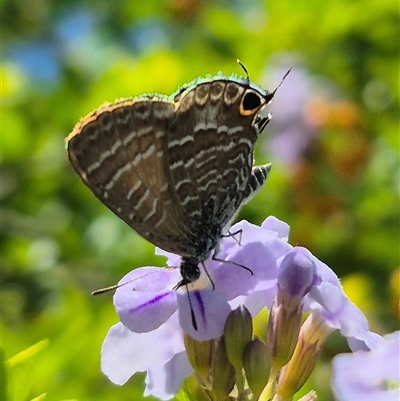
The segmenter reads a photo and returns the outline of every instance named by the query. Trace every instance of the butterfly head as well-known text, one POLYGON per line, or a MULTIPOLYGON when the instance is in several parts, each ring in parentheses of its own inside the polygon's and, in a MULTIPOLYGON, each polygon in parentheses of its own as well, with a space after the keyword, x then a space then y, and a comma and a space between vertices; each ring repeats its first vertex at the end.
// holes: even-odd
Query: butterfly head
POLYGON ((183 286, 185 286, 199 279, 200 275, 199 261, 192 258, 182 258, 182 261, 180 266, 180 270, 182 278, 176 285, 173 289, 178 289, 183 286))

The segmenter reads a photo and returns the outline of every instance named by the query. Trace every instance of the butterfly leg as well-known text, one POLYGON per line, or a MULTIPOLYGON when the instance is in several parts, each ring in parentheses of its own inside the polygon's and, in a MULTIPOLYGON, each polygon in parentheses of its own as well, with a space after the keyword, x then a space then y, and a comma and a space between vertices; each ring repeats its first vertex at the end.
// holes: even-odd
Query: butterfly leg
POLYGON ((253 271, 249 268, 241 264, 235 262, 231 260, 226 260, 218 258, 214 255, 212 256, 212 260, 217 261, 223 263, 233 264, 234 265, 242 268, 248 271, 252 275, 253 275, 253 271))
POLYGON ((229 231, 225 234, 221 235, 221 238, 227 238, 232 237, 239 246, 241 245, 241 241, 242 235, 243 230, 241 229, 238 230, 234 232, 233 233, 229 231), (239 239, 235 239, 237 238, 234 236, 238 235, 239 233, 239 239))

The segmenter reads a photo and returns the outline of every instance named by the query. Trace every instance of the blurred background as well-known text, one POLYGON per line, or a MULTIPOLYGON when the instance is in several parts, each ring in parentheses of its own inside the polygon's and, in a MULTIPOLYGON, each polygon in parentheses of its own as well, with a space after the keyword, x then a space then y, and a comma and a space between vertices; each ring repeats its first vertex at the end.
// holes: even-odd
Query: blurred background
MULTIPOLYGON (((290 65, 294 67, 267 109, 274 117, 257 144, 256 163, 273 162, 273 169, 265 187, 238 215, 258 225, 271 214, 291 225, 290 244, 305 246, 338 274, 349 296, 368 317, 371 329, 383 335, 399 327, 399 4, 392 0, 327 1, 195 0, 98 1, 6 0, 2 2, 1 228, 1 311, 2 363, 11 369, 0 374, 2 399, 18 400, 142 400, 144 375, 137 375, 121 388, 114 385, 100 372, 100 347, 109 327, 118 321, 112 303, 112 292, 92 298, 90 291, 113 284, 134 267, 152 265, 165 266, 165 259, 154 256, 154 245, 146 242, 102 205, 83 184, 67 162, 64 140, 79 119, 103 102, 149 92, 172 93, 182 84, 207 74, 243 74, 235 59, 242 59, 253 82, 264 88, 274 89, 290 65)), ((316 389, 321 400, 333 400, 329 387, 331 359, 336 353, 349 351, 345 341, 335 333, 329 340, 314 373, 304 390, 316 389)))

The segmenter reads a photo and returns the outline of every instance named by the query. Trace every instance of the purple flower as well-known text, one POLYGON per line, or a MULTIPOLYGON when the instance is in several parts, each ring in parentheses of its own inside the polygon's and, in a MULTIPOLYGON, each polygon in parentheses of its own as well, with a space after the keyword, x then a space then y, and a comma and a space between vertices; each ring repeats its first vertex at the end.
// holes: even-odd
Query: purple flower
POLYGON ((319 320, 325 324, 327 331, 333 331, 338 329, 347 340, 350 347, 353 351, 360 349, 368 350, 375 346, 381 339, 380 336, 370 331, 367 320, 358 307, 352 303, 344 292, 338 278, 330 268, 314 257, 322 281, 319 285, 311 287, 310 292, 306 298, 306 302, 312 311, 314 320, 319 320))
POLYGON ((304 248, 295 247, 292 251, 279 260, 280 270, 278 278, 278 298, 282 299, 282 303, 277 310, 275 303, 269 319, 276 319, 269 326, 277 330, 270 330, 273 334, 268 340, 274 342, 268 345, 273 351, 273 364, 279 368, 291 356, 290 361, 280 370, 277 388, 279 399, 289 399, 302 387, 312 371, 326 339, 337 328, 347 339, 351 349, 371 349, 382 339, 378 335, 369 331, 367 320, 361 312, 346 296, 335 273, 304 248), (303 311, 312 310, 310 314, 302 326, 296 345, 294 337, 289 336, 283 330, 279 333, 279 326, 288 327, 291 332, 296 332, 296 322, 300 317, 289 311, 288 306, 295 306, 304 304, 303 311), (285 355, 285 350, 293 351, 293 355, 285 355), (279 324, 280 320, 286 320, 285 324, 279 324), (303 295, 304 299, 300 302, 303 295))
MULTIPOLYGON (((121 322, 111 328, 104 342, 102 350, 102 371, 116 384, 123 384, 137 371, 147 371, 146 386, 146 394, 152 394, 161 399, 168 399, 176 393, 183 381, 192 371, 184 351, 183 334, 186 333, 198 341, 204 341, 222 336, 227 314, 239 304, 245 304, 253 316, 274 299, 278 269, 276 260, 293 248, 287 243, 289 226, 273 217, 268 217, 260 228, 243 221, 232 227, 232 232, 242 231, 240 240, 230 236, 222 239, 217 256, 226 262, 220 262, 210 259, 206 261, 207 270, 215 286, 215 290, 204 271, 198 281, 176 291, 172 289, 180 279, 179 269, 147 267, 137 269, 127 274, 120 282, 114 297, 114 303, 121 322), (253 275, 247 270, 229 262, 229 259, 252 270, 253 275), (192 307, 198 328, 194 329, 191 314, 192 307)), ((169 255, 169 265, 179 266, 179 258, 175 255, 169 255)))
MULTIPOLYGON (((324 325, 323 329, 328 335, 336 329, 340 330, 341 334, 346 337, 350 348, 354 351, 360 349, 368 350, 375 346, 382 338, 378 335, 369 331, 368 323, 365 317, 357 306, 349 300, 343 289, 337 276, 329 267, 314 256, 307 249, 300 247, 294 247, 290 254, 295 256, 290 257, 304 260, 308 259, 313 262, 313 271, 312 279, 314 284, 309 287, 309 291, 304 298, 304 306, 303 311, 312 311, 312 318, 317 325, 324 325)), ((278 264, 282 266, 286 266, 285 270, 281 269, 279 273, 279 282, 283 281, 281 276, 284 272, 290 278, 287 272, 287 264, 278 259, 278 264)), ((282 259, 288 261, 288 254, 282 259)))
POLYGON ((153 395, 163 400, 171 398, 179 391, 184 378, 191 374, 192 369, 187 358, 183 342, 182 334, 176 312, 168 319, 167 323, 148 333, 134 333, 121 323, 112 326, 107 335, 102 347, 102 354, 101 363, 103 372, 116 384, 123 385, 134 373, 147 371, 145 395, 153 395))
POLYGON ((317 271, 316 265, 309 251, 304 248, 298 247, 295 248, 278 261, 279 268, 278 285, 278 296, 287 306, 292 305, 295 307, 302 302, 303 297, 308 294, 312 286, 320 284, 321 280, 317 271))
POLYGON ((277 283, 277 290, 275 299, 270 311, 270 315, 268 329, 268 342, 274 373, 278 373, 279 369, 286 365, 292 356, 297 343, 302 320, 303 304, 304 297, 309 293, 311 287, 319 284, 321 279, 318 273, 317 268, 312 256, 306 249, 300 247, 296 247, 278 260, 279 273, 277 283))
POLYGON ((301 319, 302 311, 311 310, 311 315, 302 329, 296 346, 295 355, 285 367, 279 384, 281 391, 292 391, 294 387, 288 388, 286 382, 296 370, 300 373, 301 363, 310 358, 310 368, 320 351, 322 343, 333 330, 338 329, 346 336, 352 349, 371 349, 381 337, 369 331, 367 321, 358 308, 348 300, 342 289, 335 273, 304 248, 291 246, 287 243, 289 226, 273 217, 268 217, 260 228, 244 221, 233 226, 231 232, 242 232, 234 237, 228 236, 222 239, 216 256, 225 262, 208 259, 205 263, 212 282, 204 272, 197 281, 177 290, 172 289, 181 278, 178 267, 180 262, 179 256, 157 251, 168 256, 170 268, 143 267, 128 273, 120 282, 114 297, 114 303, 121 322, 111 328, 105 339, 102 350, 102 370, 114 383, 122 385, 136 372, 147 372, 145 395, 153 395, 163 400, 173 397, 181 387, 183 380, 193 372, 188 359, 183 340, 185 333, 197 341, 205 341, 218 338, 222 335, 228 314, 239 306, 245 305, 253 317, 266 305, 269 309, 280 292, 286 307, 298 309, 295 315, 301 319), (301 357, 303 344, 307 347, 307 358, 301 357), (198 329, 194 329, 192 313, 198 329), (251 269, 251 273, 237 264, 251 269))
MULTIPOLYGON (((279 283, 285 282, 285 284, 288 288, 295 287, 296 283, 288 283, 288 280, 293 280, 288 262, 291 259, 296 260, 312 261, 314 266, 312 268, 313 274, 309 276, 313 281, 309 288, 309 292, 305 294, 303 312, 311 311, 313 315, 313 319, 319 321, 318 324, 322 322, 329 334, 337 329, 347 338, 350 348, 354 351, 360 349, 368 350, 375 346, 378 341, 382 338, 378 335, 369 331, 368 323, 365 317, 357 306, 351 302, 345 293, 336 274, 329 267, 314 256, 306 249, 302 247, 294 247, 289 254, 278 260, 278 264, 280 268, 278 279, 279 283)), ((303 276, 307 278, 307 270, 304 268, 303 276)), ((298 262, 292 266, 299 270, 298 262)), ((302 265, 306 266, 305 261, 302 265)))
MULTIPOLYGON (((280 223, 275 219, 269 217, 261 228, 243 221, 232 227, 232 232, 242 230, 240 245, 237 238, 228 237, 222 239, 218 253, 218 258, 226 262, 221 262, 210 259, 207 262, 207 270, 215 286, 214 291, 211 282, 203 271, 199 280, 181 288, 177 292, 173 288, 180 278, 179 270, 175 268, 164 268, 146 267, 137 269, 127 274, 120 282, 114 298, 115 307, 122 323, 132 331, 138 333, 145 333, 156 329, 166 322, 177 310, 182 330, 198 341, 203 341, 218 337, 222 334, 225 320, 231 309, 229 302, 240 296, 245 297, 260 292, 264 293, 263 301, 258 303, 254 300, 250 304, 250 309, 256 314, 265 304, 265 292, 271 292, 269 299, 273 296, 273 289, 276 283, 277 271, 276 260, 292 248, 286 241, 287 231, 285 239, 281 239, 276 231, 268 230, 268 222, 275 226, 280 223), (191 306, 194 312, 198 329, 194 329, 191 317, 191 306), (252 270, 253 275, 247 270, 229 262, 229 259, 252 270)), ((177 266, 179 262, 176 255, 170 255, 169 263, 177 266)), ((281 223, 283 232, 287 226, 281 223)))
POLYGON ((332 384, 337 401, 351 401, 355 400, 372 401, 398 401, 400 397, 400 332, 396 332, 386 336, 374 347, 369 351, 365 351, 361 350, 351 354, 342 354, 335 357, 333 361, 333 380, 332 384))

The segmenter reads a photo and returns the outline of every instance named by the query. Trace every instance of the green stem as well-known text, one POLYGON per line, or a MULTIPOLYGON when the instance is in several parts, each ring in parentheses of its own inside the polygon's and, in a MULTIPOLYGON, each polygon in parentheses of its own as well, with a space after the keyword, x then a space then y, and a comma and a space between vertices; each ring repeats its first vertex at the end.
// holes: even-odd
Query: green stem
POLYGON ((238 400, 243 400, 244 392, 244 385, 242 369, 236 368, 235 369, 235 376, 236 384, 238 391, 238 400))

